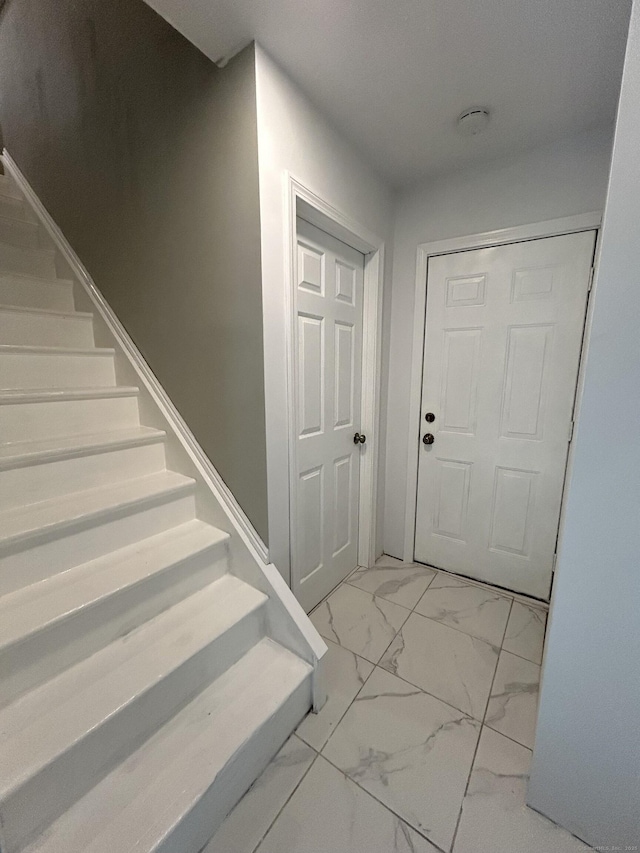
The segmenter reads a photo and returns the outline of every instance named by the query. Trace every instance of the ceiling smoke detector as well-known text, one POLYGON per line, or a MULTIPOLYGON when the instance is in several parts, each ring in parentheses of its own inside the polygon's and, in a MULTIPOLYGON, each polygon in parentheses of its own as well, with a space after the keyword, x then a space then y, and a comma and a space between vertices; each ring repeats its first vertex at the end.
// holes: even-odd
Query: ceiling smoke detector
POLYGON ((456 126, 459 133, 465 137, 469 137, 477 135, 485 130, 489 123, 490 119, 490 113, 488 109, 484 107, 473 107, 467 109, 458 117, 456 126))

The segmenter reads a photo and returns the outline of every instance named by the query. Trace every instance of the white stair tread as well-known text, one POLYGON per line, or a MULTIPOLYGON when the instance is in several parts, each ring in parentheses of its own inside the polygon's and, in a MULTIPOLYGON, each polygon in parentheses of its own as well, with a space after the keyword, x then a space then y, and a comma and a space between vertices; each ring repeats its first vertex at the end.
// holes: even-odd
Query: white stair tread
POLYGON ((97 602, 126 588, 136 585, 149 577, 202 551, 221 546, 229 540, 229 534, 195 518, 189 522, 48 578, 0 598, 0 651, 19 642, 80 610, 93 606, 97 602))
POLYGON ((25 306, 4 304, 0 302, 0 312, 21 313, 33 315, 42 315, 68 319, 66 318, 89 320, 93 320, 94 315, 90 312, 73 311, 25 306))
POLYGON ((24 198, 20 195, 16 193, 13 189, 2 183, 0 183, 0 201, 4 204, 8 204, 17 209, 24 215, 25 205, 24 198))
POLYGON ((51 248, 34 247, 30 248, 18 247, 4 241, 0 241, 0 250, 7 249, 17 254, 32 255, 45 258, 55 258, 55 249, 51 248))
POLYGON ((233 757, 247 744, 252 734, 274 715, 287 699, 312 673, 311 667, 295 655, 268 639, 264 639, 251 649, 244 657, 180 712, 52 825, 44 834, 25 849, 24 853, 124 853, 150 853, 215 782, 216 778, 233 757))
MULTIPOLYGON (((39 226, 38 222, 31 219, 26 219, 24 211, 24 205, 22 205, 16 209, 18 213, 22 212, 22 216, 17 216, 13 215, 13 211, 9 212, 5 211, 0 212, 0 223, 17 223, 19 227, 23 232, 26 231, 36 232, 39 230, 39 226)), ((2 195, 3 200, 6 200, 6 196, 2 195)))
POLYGON ((15 508, 0 514, 0 547, 31 537, 45 537, 52 531, 69 528, 83 522, 87 522, 113 510, 143 501, 192 489, 195 484, 193 479, 171 471, 164 471, 101 488, 93 489, 15 508))
POLYGON ((54 279, 41 277, 27 273, 0 271, 0 281, 4 279, 18 280, 27 283, 34 283, 43 285, 49 287, 62 286, 66 288, 74 282, 70 279, 62 279, 58 278, 54 279))
POLYGON ((111 356, 115 354, 115 348, 100 348, 96 347, 86 348, 80 348, 49 346, 14 344, 0 344, 0 355, 4 353, 20 354, 49 355, 90 356, 111 356))
POLYGON ((140 393, 136 386, 93 386, 94 387, 26 389, 0 389, 0 405, 12 404, 61 401, 136 396, 140 393))
POLYGON ((231 575, 227 574, 88 658, 73 666, 0 711, 0 797, 5 796, 87 735, 165 678, 182 663, 222 635, 234 624, 264 604, 268 596, 231 575))
POLYGON ((20 217, 21 221, 25 215, 25 203, 22 197, 8 193, 6 188, 0 184, 0 203, 3 205, 8 205, 11 207, 11 211, 6 211, 5 215, 8 214, 9 218, 13 218, 13 208, 22 215, 20 217))
POLYGON ((12 223, 19 223, 20 226, 26 226, 24 230, 30 230, 37 231, 39 227, 38 221, 28 218, 22 198, 18 198, 4 194, 0 188, 0 201, 4 202, 8 201, 13 209, 9 210, 4 209, 0 215, 0 219, 12 223), (15 201, 15 205, 11 204, 15 201))
POLYGON ((7 442, 0 445, 0 470, 59 459, 88 455, 105 450, 117 449, 159 442, 167 436, 165 431, 143 426, 114 430, 99 433, 63 436, 55 438, 18 442, 7 442))

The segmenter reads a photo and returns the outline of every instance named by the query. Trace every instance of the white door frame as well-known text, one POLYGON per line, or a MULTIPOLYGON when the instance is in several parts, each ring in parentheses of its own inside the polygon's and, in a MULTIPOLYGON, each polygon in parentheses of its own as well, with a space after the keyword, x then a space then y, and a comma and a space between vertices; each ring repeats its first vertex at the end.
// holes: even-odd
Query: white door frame
POLYGON ((369 567, 375 563, 376 521, 380 410, 381 342, 384 272, 384 242, 365 227, 342 213, 287 172, 285 205, 287 250, 289 261, 286 271, 287 386, 289 434, 289 515, 291 570, 291 589, 296 593, 299 580, 294 560, 296 552, 295 530, 297 486, 297 436, 295 430, 296 392, 294 377, 294 346, 296 338, 295 313, 295 275, 297 260, 297 239, 296 216, 300 215, 307 221, 364 254, 363 337, 361 416, 359 428, 368 438, 361 452, 359 492, 358 564, 369 567))
MULTIPOLYGON (((524 241, 600 229, 602 213, 593 212, 465 236, 419 244, 417 250, 415 287, 414 320, 412 347, 409 423, 407 461, 406 506, 403 557, 404 562, 413 562, 414 557, 416 520, 421 401, 424 343, 426 324, 427 276, 429 258, 433 256, 477 249, 524 241)), ((578 397, 580 392, 584 347, 583 341, 578 377, 578 397)), ((587 306, 587 328, 590 320, 591 303, 590 299, 587 306)), ((564 510, 564 495, 559 517, 561 518, 564 510)))

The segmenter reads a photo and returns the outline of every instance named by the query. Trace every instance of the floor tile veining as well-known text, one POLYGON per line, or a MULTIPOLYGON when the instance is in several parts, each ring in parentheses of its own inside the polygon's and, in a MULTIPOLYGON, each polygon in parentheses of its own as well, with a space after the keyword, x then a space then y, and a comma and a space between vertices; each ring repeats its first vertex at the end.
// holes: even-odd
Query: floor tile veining
POLYGON ((382 561, 377 566, 371 569, 358 568, 348 579, 349 585, 355 586, 407 608, 413 608, 436 577, 437 571, 424 566, 413 565, 406 569, 400 561, 394 561, 399 565, 389 565, 391 558, 386 561, 382 561))
POLYGON ((498 648, 483 641, 414 613, 409 617, 380 662, 380 666, 478 720, 482 721, 498 657, 498 648))
POLYGON ((443 849, 450 847, 480 728, 477 721, 393 675, 377 667, 347 712, 323 751, 326 758, 410 825, 443 849))
POLYGON ((577 853, 588 849, 584 843, 524 805, 533 741, 546 617, 545 610, 514 599, 505 592, 467 582, 450 574, 384 557, 371 569, 356 569, 310 616, 329 647, 327 662, 328 702, 319 714, 308 716, 232 813, 202 853, 534 853, 577 853))
POLYGON ((505 650, 538 664, 542 664, 542 657, 546 617, 544 611, 526 606, 514 600, 503 644, 505 650))
POLYGON ((409 616, 409 610, 386 599, 347 584, 341 584, 311 615, 311 620, 322 636, 331 640, 372 662, 377 663, 381 656, 409 616))
POLYGON ((417 613, 497 646, 501 645, 510 610, 511 600, 500 594, 469 584, 450 576, 440 574, 430 585, 415 609, 417 613))
POLYGON ((491 728, 500 732, 532 750, 534 741, 540 674, 540 667, 503 649, 497 667, 485 718, 485 724, 491 728))

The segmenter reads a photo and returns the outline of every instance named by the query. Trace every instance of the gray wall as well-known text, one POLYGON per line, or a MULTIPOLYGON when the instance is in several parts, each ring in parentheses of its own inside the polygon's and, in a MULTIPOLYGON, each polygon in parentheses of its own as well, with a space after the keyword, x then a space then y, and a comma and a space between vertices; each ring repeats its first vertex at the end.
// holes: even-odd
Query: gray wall
POLYGON ((529 796, 529 803, 600 850, 637 849, 640 838, 640 470, 640 3, 634 1, 603 229, 593 317, 566 510, 558 561, 529 796))
POLYGON ((94 278, 203 447, 262 537, 267 538, 267 511, 259 203, 254 49, 248 48, 221 71, 141 0, 9 0, 0 18, 0 122, 6 146, 94 278))

